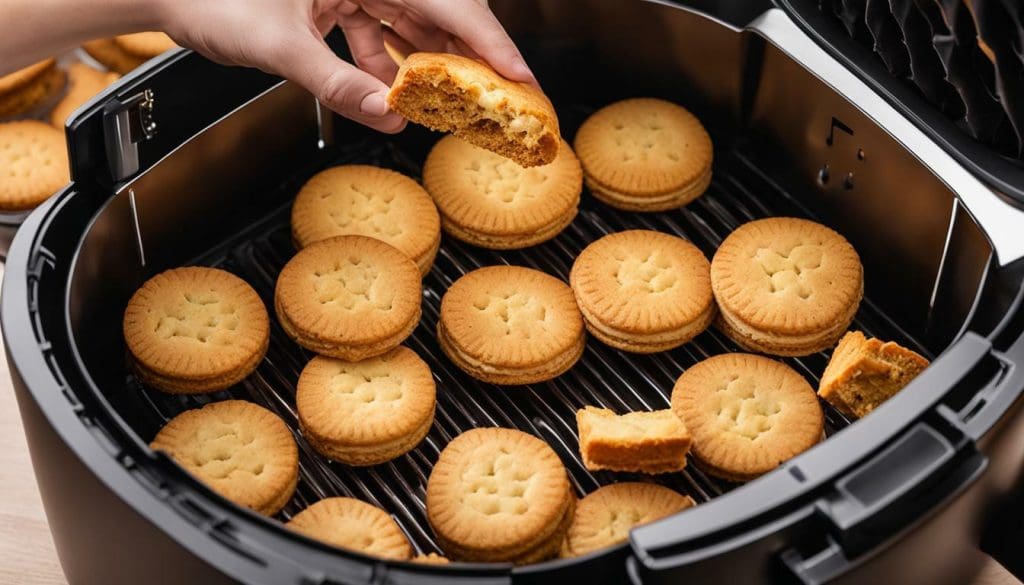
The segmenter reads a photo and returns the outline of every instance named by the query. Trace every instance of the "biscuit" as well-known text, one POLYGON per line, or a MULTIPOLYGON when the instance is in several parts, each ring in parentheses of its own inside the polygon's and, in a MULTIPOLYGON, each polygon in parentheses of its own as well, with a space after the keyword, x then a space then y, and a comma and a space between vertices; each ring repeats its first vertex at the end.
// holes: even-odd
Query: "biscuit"
POLYGON ((716 325, 743 349, 782 356, 802 356, 821 351, 835 344, 852 322, 863 294, 863 270, 857 252, 841 235, 822 225, 803 219, 780 217, 752 221, 741 226, 730 234, 718 248, 711 265, 712 288, 720 310, 716 325))
POLYGON ((586 119, 577 132, 574 145, 583 168, 586 186, 596 198, 615 208, 632 211, 663 211, 685 205, 703 194, 711 181, 713 149, 710 137, 698 119, 682 107, 667 101, 651 98, 633 98, 614 103, 599 110, 586 119))
POLYGON ((581 457, 585 467, 591 471, 608 470, 654 474, 680 471, 686 467, 686 456, 691 446, 691 436, 679 418, 670 409, 650 412, 633 412, 618 416, 610 410, 588 406, 577 411, 576 416, 581 457))
POLYGON ((710 325, 716 310, 710 279, 710 264, 698 248, 684 239, 655 231, 643 230, 631 230, 606 235, 588 245, 575 260, 570 275, 570 283, 589 332, 605 343, 620 350, 637 353, 651 353, 668 350, 688 342, 710 325))
POLYGON ((168 270, 149 279, 130 299, 124 314, 123 331, 135 373, 141 382, 166 392, 186 394, 212 392, 228 388, 246 378, 262 360, 269 344, 269 319, 261 298, 245 281, 230 273, 214 268, 193 266, 168 270))
POLYGON ((383 354, 398 346, 412 333, 418 323, 421 312, 421 285, 419 269, 413 261, 389 244, 367 236, 347 235, 327 239, 307 246, 287 263, 278 277, 275 293, 276 313, 284 331, 300 345, 318 353, 349 361, 356 361, 383 354))
POLYGON ((298 450, 294 439, 286 424, 277 416, 265 408, 244 400, 228 400, 208 404, 200 408, 185 411, 172 419, 160 430, 149 447, 165 452, 187 471, 215 492, 237 504, 268 516, 276 514, 291 498, 298 482, 298 450))
POLYGON ((100 71, 83 63, 72 63, 68 70, 68 90, 51 112, 49 119, 51 124, 63 130, 66 121, 72 113, 108 86, 118 80, 120 76, 116 73, 100 71))
POLYGON ((289 529, 330 545, 382 558, 397 560, 409 560, 412 556, 412 546, 395 520, 385 511, 375 506, 357 499, 346 497, 330 497, 317 502, 298 513, 285 524, 289 529))
POLYGON ((293 239, 299 248, 330 237, 345 235, 363 235, 381 240, 397 248, 416 262, 422 275, 429 272, 440 243, 440 219, 433 202, 425 190, 413 180, 395 171, 366 165, 347 165, 330 168, 316 174, 302 186, 292 207, 291 224, 293 239))
POLYGON ((823 414, 815 393, 805 379, 787 365, 765 357, 748 354, 732 353, 715 356, 702 361, 685 371, 676 382, 671 395, 671 409, 683 422, 692 436, 691 452, 700 467, 715 476, 732 481, 748 481, 774 469, 784 462, 816 444, 823 436, 823 414))
POLYGON ((445 565, 451 562, 445 557, 432 552, 427 554, 420 554, 410 558, 411 562, 417 563, 439 565, 445 565))
POLYGON ((554 378, 568 370, 581 356, 585 339, 583 322, 570 288, 557 278, 533 269, 513 266, 489 266, 467 273, 450 286, 442 298, 437 333, 442 351, 462 370, 482 381, 505 385, 534 383, 554 378))
POLYGON ((540 561, 556 555, 571 520, 575 502, 564 466, 553 450, 543 441, 518 430, 502 428, 480 428, 467 431, 454 439, 443 449, 428 479, 426 494, 427 517, 443 550, 453 560, 527 563, 540 561))
POLYGON ((51 58, 39 62, 4 76, 0 77, 0 118, 5 118, 27 114, 57 95, 64 85, 65 76, 63 72, 57 68, 55 59, 51 58))
POLYGON ((123 75, 128 73, 144 63, 148 58, 139 57, 126 52, 113 38, 99 39, 83 43, 82 48, 88 55, 105 68, 123 75))
POLYGON ((674 514, 694 505, 694 501, 688 496, 682 495, 668 488, 656 484, 636 482, 624 482, 601 487, 579 501, 559 556, 565 558, 579 556, 626 541, 633 528, 674 514))
POLYGON ((550 164, 555 158, 560 144, 558 120, 551 102, 537 87, 504 79, 486 64, 461 56, 442 53, 413 53, 403 61, 387 98, 391 109, 412 121, 437 131, 450 132, 471 143, 513 160, 524 167, 550 164))
POLYGON ((834 351, 819 384, 818 396, 827 401, 848 417, 860 418, 868 414, 907 385, 928 366, 929 361, 915 352, 892 342, 883 342, 878 339, 868 339, 860 331, 852 331, 845 334, 834 351))
POLYGON ((169 36, 162 32, 142 32, 117 36, 113 40, 116 45, 127 54, 145 60, 155 57, 178 46, 169 36))
POLYGON ((64 187, 69 182, 69 169, 65 139, 62 132, 44 123, 34 120, 21 120, 0 124, 0 211, 22 211, 34 208, 64 187))
POLYGON ((445 136, 433 147, 424 165, 423 174, 424 185, 438 206, 445 232, 460 240, 489 249, 517 249, 535 245, 555 237, 575 218, 582 188, 582 173, 579 162, 564 140, 553 163, 525 169, 515 162, 453 136, 445 136))
POLYGON ((429 367, 413 350, 400 346, 385 354, 357 362, 349 362, 323 356, 314 357, 303 370, 298 381, 295 401, 303 434, 311 446, 330 459, 351 465, 373 465, 392 459, 409 451, 423 439, 433 424, 435 404, 435 384, 429 367))

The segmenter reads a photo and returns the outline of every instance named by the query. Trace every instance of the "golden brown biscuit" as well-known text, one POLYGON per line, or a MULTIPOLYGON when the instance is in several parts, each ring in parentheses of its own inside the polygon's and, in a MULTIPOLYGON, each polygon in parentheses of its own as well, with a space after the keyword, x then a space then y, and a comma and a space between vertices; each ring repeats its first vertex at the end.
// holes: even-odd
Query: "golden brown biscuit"
POLYGON ((444 352, 458 367, 477 379, 497 384, 527 384, 551 379, 567 371, 581 356, 584 345, 584 329, 582 319, 569 287, 557 278, 533 269, 513 266, 489 266, 470 272, 453 283, 443 296, 437 329, 439 342, 444 352))
POLYGON ((781 356, 802 356, 821 351, 835 344, 853 320, 863 294, 863 270, 857 252, 841 235, 822 225, 803 219, 780 217, 752 221, 741 226, 729 235, 718 248, 711 265, 712 286, 720 311, 716 325, 744 349, 781 356))
POLYGON ((817 443, 823 436, 823 413, 814 392, 805 379, 787 365, 765 357, 748 354, 732 353, 711 357, 689 368, 677 380, 671 395, 672 410, 685 424, 693 439, 691 450, 700 466, 713 475, 732 481, 747 481, 772 470, 817 443))
POLYGON ((416 563, 440 565, 445 565, 451 562, 445 557, 432 552, 427 554, 421 554, 414 556, 410 561, 416 563))
POLYGON ((481 428, 470 430, 458 436, 444 448, 428 479, 426 498, 427 517, 441 545, 448 556, 456 560, 524 563, 537 562, 555 555, 571 519, 575 504, 565 468, 556 454, 547 444, 531 435, 513 429, 497 428, 481 428))
POLYGON ((83 43, 82 48, 87 54, 104 67, 110 70, 123 75, 128 73, 144 63, 148 58, 136 56, 127 52, 116 43, 114 39, 98 39, 83 43))
POLYGON ((35 109, 42 106, 57 95, 64 86, 65 77, 64 72, 57 68, 55 59, 50 58, 4 76, 0 77, 0 118, 12 117, 30 113, 35 109))
POLYGON ((601 487, 579 501, 560 554, 562 558, 579 556, 626 541, 633 528, 674 514, 694 505, 693 500, 670 489, 656 484, 636 482, 623 482, 601 487))
POLYGON ((113 39, 115 44, 126 53, 144 60, 155 57, 178 46, 169 36, 162 32, 142 32, 118 36, 113 39))
POLYGON ((711 180, 713 149, 710 138, 698 119, 682 107, 664 100, 649 98, 635 98, 616 102, 597 111, 582 124, 576 135, 574 146, 583 168, 586 185, 594 196, 603 202, 619 209, 634 211, 661 211, 680 207, 699 197, 707 188, 711 180))
POLYGON ((68 70, 68 89, 64 96, 51 111, 49 119, 51 124, 63 130, 67 118, 76 110, 108 86, 118 80, 120 76, 116 73, 100 71, 83 63, 72 63, 68 70))
POLYGON ((124 314, 123 331, 136 375, 145 384, 170 393, 204 393, 225 389, 245 379, 262 360, 269 343, 269 319, 261 298, 246 282, 231 273, 213 268, 192 266, 167 270, 148 280, 130 299, 124 314))
POLYGON ((688 241, 671 235, 649 230, 630 230, 607 235, 589 244, 575 260, 570 275, 570 283, 589 332, 605 343, 621 350, 637 353, 652 353, 671 349, 689 341, 709 326, 715 314, 715 304, 710 281, 710 264, 700 250, 688 241))
POLYGON ((929 361, 915 352, 892 342, 883 342, 878 339, 868 339, 860 331, 852 331, 845 334, 834 351, 819 384, 818 395, 850 418, 859 418, 865 416, 902 389, 928 366, 929 361))
POLYGON ((563 142, 554 161, 546 165, 524 169, 515 162, 453 136, 445 136, 433 147, 425 163, 423 173, 424 186, 438 205, 444 230, 459 240, 490 249, 516 249, 532 246, 553 238, 565 228, 576 216, 582 185, 582 173, 578 162, 568 145, 563 142))
POLYGON ((239 505, 268 516, 276 514, 292 498, 298 479, 298 449, 286 424, 269 410, 247 401, 228 400, 208 404, 200 408, 185 411, 172 419, 160 430, 150 445, 152 449, 165 452, 180 465, 215 492, 239 505))
POLYGON ((0 123, 0 211, 21 211, 34 208, 65 186, 69 180, 69 172, 66 145, 63 133, 44 123, 33 120, 0 123))
POLYGON ((609 410, 587 406, 577 411, 576 416, 581 457, 586 468, 591 471, 602 470, 626 471, 653 474, 681 471, 686 465, 686 456, 691 446, 691 436, 679 418, 670 409, 648 412, 634 412, 618 415, 609 410))
POLYGON ((395 520, 385 511, 375 506, 357 499, 346 497, 332 497, 318 501, 291 518, 285 525, 290 529, 333 546, 352 550, 377 557, 396 560, 409 560, 412 556, 411 544, 395 520))
POLYGON ((429 272, 440 243, 440 218, 431 198, 423 188, 413 180, 395 171, 366 165, 346 165, 327 169, 313 176, 301 188, 292 209, 291 223, 293 238, 299 248, 330 237, 345 235, 361 235, 375 238, 394 246, 416 262, 422 274, 429 272))
POLYGON ((383 354, 396 347, 410 335, 418 323, 421 312, 421 285, 419 269, 414 262, 395 248, 377 239, 355 235, 330 238, 307 246, 287 263, 278 277, 275 293, 276 313, 284 331, 300 345, 318 353, 349 361, 356 361, 383 354))
POLYGON ((513 160, 525 167, 549 164, 555 159, 560 143, 558 121, 553 107, 547 97, 536 87, 503 78, 486 64, 461 56, 443 53, 413 53, 404 60, 387 98, 390 108, 412 121, 438 131, 450 132, 469 142, 513 160))
POLYGON ((433 422, 435 405, 435 384, 429 367, 413 350, 400 346, 387 353, 357 362, 349 362, 323 356, 314 357, 303 370, 298 381, 295 401, 303 435, 318 452, 334 460, 351 465, 373 465, 392 459, 409 451, 425 437, 433 422))

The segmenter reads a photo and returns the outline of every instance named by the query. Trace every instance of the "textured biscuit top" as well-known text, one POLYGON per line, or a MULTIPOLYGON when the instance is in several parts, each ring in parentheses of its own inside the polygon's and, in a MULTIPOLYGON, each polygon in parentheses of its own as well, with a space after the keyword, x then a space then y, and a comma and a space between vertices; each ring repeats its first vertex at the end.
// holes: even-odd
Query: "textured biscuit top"
POLYGON ((391 170, 365 165, 346 165, 327 169, 315 175, 305 183, 297 195, 292 212, 292 231, 296 243, 302 247, 329 237, 344 235, 362 235, 379 239, 397 248, 414 260, 428 254, 435 244, 440 232, 440 221, 438 213, 429 195, 418 183, 402 174, 391 170))
POLYGON ((130 352, 143 366, 159 374, 187 379, 205 379, 229 374, 250 361, 253 355, 259 353, 269 334, 269 318, 259 295, 241 278, 222 270, 206 267, 183 267, 165 271, 148 280, 130 299, 124 314, 123 331, 130 352))
POLYGON ((66 94, 50 113, 50 123, 62 129, 66 120, 73 112, 112 83, 118 80, 120 76, 116 73, 100 71, 83 63, 73 63, 68 69, 68 90, 66 94))
POLYGON ((459 138, 449 135, 440 140, 432 149, 424 165, 423 176, 424 185, 437 203, 442 213, 456 224, 492 235, 521 234, 548 227, 554 219, 573 212, 578 204, 582 187, 582 173, 580 165, 570 147, 563 141, 553 162, 543 166, 525 168, 504 157, 473 145, 459 138))
POLYGON ((162 428, 151 443, 151 449, 164 451, 183 467, 216 492, 237 503, 263 513, 274 513, 283 505, 281 498, 289 495, 296 479, 298 468, 298 450, 291 432, 281 419, 265 408, 244 400, 227 400, 207 404, 201 408, 188 410, 175 417, 162 428))
POLYGON ((652 333, 675 330, 685 326, 712 308, 713 299, 710 281, 710 264, 701 251, 689 241, 671 235, 649 230, 630 230, 607 235, 589 244, 574 261, 570 279, 577 296, 602 323, 619 330, 631 333, 652 333))
POLYGON ((395 248, 379 240, 363 236, 339 236, 312 244, 301 251, 287 263, 280 273, 276 287, 276 303, 294 321, 300 317, 304 324, 317 323, 313 335, 320 333, 327 341, 342 338, 353 344, 371 343, 392 335, 406 327, 411 317, 417 313, 421 300, 420 272, 415 263, 395 248))
POLYGON ((383 510, 366 502, 346 497, 333 497, 318 501, 294 516, 286 525, 290 529, 334 546, 353 550, 379 557, 398 560, 409 560, 412 554, 410 543, 394 519, 383 510))
POLYGON ((823 414, 815 393, 806 380, 790 367, 776 360, 749 354, 731 353, 711 357, 687 369, 676 382, 671 397, 672 409, 683 421, 693 438, 692 451, 700 459, 717 468, 738 471, 736 475, 753 476, 766 472, 813 445, 820 439, 823 431, 823 414))
POLYGON ((11 211, 30 209, 40 204, 69 182, 69 168, 64 133, 42 122, 32 120, 0 123, 0 210, 11 211))
POLYGON ((56 62, 54 58, 49 58, 3 76, 0 76, 0 96, 4 95, 11 92, 18 91, 28 84, 39 78, 51 68, 55 67, 56 62))
POLYGON ((316 356, 303 370, 297 383, 296 404, 304 423, 314 427, 318 435, 328 435, 332 442, 350 446, 376 445, 414 433, 433 412, 435 400, 435 384, 429 366, 412 350, 402 345, 385 354, 356 362, 349 362, 324 356, 316 356))
POLYGON ((578 503, 572 523, 568 531, 562 556, 578 556, 625 541, 634 527, 666 517, 694 505, 693 500, 670 489, 656 484, 636 482, 623 482, 604 486, 586 496, 578 503))
POLYGON ((679 190, 697 180, 709 170, 713 155, 713 147, 709 136, 698 119, 685 109, 668 101, 651 98, 633 98, 614 103, 595 112, 579 128, 574 141, 576 152, 589 178, 604 187, 626 194, 660 194, 679 190))
POLYGON ((443 450, 429 477, 426 495, 426 508, 431 525, 448 540, 463 548, 478 549, 505 549, 519 546, 556 525, 565 510, 570 486, 565 468, 557 455, 546 443, 531 435, 514 429, 498 428, 479 428, 467 431, 452 440, 443 450))
POLYGON ((567 352, 578 343, 583 331, 583 321, 570 288, 561 280, 540 271, 516 266, 490 266, 475 270, 459 278, 442 297, 441 320, 451 341, 459 350, 490 365, 501 367, 527 367, 549 362, 552 356, 567 352))
POLYGON ((780 217, 752 221, 737 228, 722 242, 712 261, 711 276, 716 298, 723 309, 752 327, 777 333, 797 335, 819 331, 844 320, 859 301, 863 291, 863 276, 861 263, 857 252, 840 234, 820 224, 803 219, 780 217))
POLYGON ((134 56, 146 59, 152 58, 178 46, 169 36, 161 32, 142 32, 118 36, 114 38, 115 44, 128 53, 134 56))

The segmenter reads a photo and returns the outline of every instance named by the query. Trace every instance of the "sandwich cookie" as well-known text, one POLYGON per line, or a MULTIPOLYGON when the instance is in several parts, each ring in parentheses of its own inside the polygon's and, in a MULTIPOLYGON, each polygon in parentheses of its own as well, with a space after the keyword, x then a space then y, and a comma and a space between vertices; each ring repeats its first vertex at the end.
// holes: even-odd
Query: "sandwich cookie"
POLYGON ((136 56, 127 52, 112 38, 106 38, 89 41, 82 44, 83 51, 105 68, 122 75, 126 74, 143 64, 149 58, 136 56))
POLYGON ((570 275, 570 283, 589 332, 605 343, 620 350, 637 353, 652 353, 672 349, 689 341, 709 326, 715 314, 715 303, 711 288, 709 262, 697 247, 683 239, 659 232, 644 230, 630 230, 605 236, 587 246, 575 260, 570 275))
POLYGON ((212 392, 225 389, 245 379, 262 360, 269 344, 269 317, 260 297, 245 281, 226 271, 205 267, 183 267, 165 271, 148 280, 130 299, 124 314, 123 331, 133 362, 133 370, 141 382, 165 392, 186 394, 212 392))
POLYGON ((165 452, 180 465, 215 492, 239 505, 269 516, 276 514, 292 498, 298 479, 298 448, 286 424, 269 410, 247 401, 228 400, 207 404, 201 408, 185 411, 169 421, 159 432, 150 445, 152 449, 165 452))
POLYGON ((442 299, 438 327, 438 338, 442 350, 458 367, 477 379, 496 384, 526 384, 549 380, 567 371, 581 356, 585 339, 583 322, 570 288, 557 278, 536 270, 513 266, 490 266, 473 271, 461 277, 447 290, 442 299))
POLYGON ((303 370, 297 384, 296 403, 301 429, 309 444, 326 457, 350 465, 372 465, 393 459, 409 451, 423 439, 433 423, 435 404, 435 384, 429 367, 413 350, 400 346, 384 354, 356 362, 350 362, 323 356, 314 357, 303 370))
POLYGON ((562 558, 579 556, 626 541, 633 528, 674 514, 694 505, 693 500, 670 489, 656 484, 636 482, 623 482, 601 487, 579 501, 560 553, 562 558))
POLYGON ((534 86, 505 79, 484 63, 453 54, 420 52, 409 55, 401 65, 387 98, 390 108, 412 121, 437 131, 449 132, 471 143, 513 160, 523 167, 546 165, 555 160, 560 141, 558 121, 552 104, 542 92, 534 86))
POLYGON ((0 211, 12 212, 33 209, 65 186, 69 180, 69 166, 67 156, 67 148, 63 132, 35 119, 0 123, 0 211))
POLYGON ((444 448, 428 479, 426 498, 427 517, 445 554, 454 560, 526 564, 541 561, 556 556, 573 515, 575 502, 564 466, 553 450, 541 440, 517 430, 501 428, 477 428, 459 435, 444 448))
POLYGON ((803 219, 781 217, 757 220, 742 225, 728 236, 718 248, 711 265, 712 288, 720 310, 716 325, 743 349, 781 356, 803 356, 824 350, 834 345, 852 322, 863 294, 863 271, 858 254, 842 236, 825 226, 803 219))
POLYGON ((289 529, 330 545, 385 559, 398 560, 411 560, 413 547, 395 520, 385 511, 375 506, 357 499, 346 497, 332 497, 318 501, 296 515, 285 524, 289 529))
POLYGON ((599 110, 584 121, 576 135, 574 146, 583 168, 586 186, 596 198, 615 208, 631 211, 663 211, 685 205, 703 194, 711 180, 713 149, 710 137, 698 119, 685 109, 668 101, 650 98, 635 98, 616 102, 599 110))
POLYGON ((343 235, 360 235, 375 238, 390 244, 411 258, 424 275, 429 271, 440 244, 440 219, 433 202, 425 190, 413 180, 395 171, 366 165, 346 165, 327 169, 315 175, 304 184, 297 196, 292 209, 291 222, 293 239, 298 249, 331 237, 343 235))
POLYGON ((55 59, 49 58, 4 76, 0 76, 0 118, 12 117, 30 113, 50 100, 64 87, 65 74, 57 67, 55 59))
POLYGON ((569 146, 563 142, 553 163, 525 169, 515 162, 452 136, 446 136, 433 147, 425 163, 423 173, 424 186, 437 203, 445 232, 462 241, 489 249, 518 249, 535 245, 555 237, 575 218, 582 187, 582 174, 579 163, 569 146))
POLYGON ((395 348, 410 335, 418 323, 421 312, 421 285, 419 269, 413 261, 394 247, 379 240, 364 236, 351 235, 330 238, 307 246, 287 263, 278 277, 275 294, 276 313, 284 331, 300 345, 318 353, 348 361, 357 361, 383 354, 395 348))
POLYGON ((813 390, 804 378, 786 364, 764 357, 748 354, 732 353, 711 357, 689 368, 677 380, 671 395, 671 409, 683 421, 693 438, 691 450, 701 468, 718 477, 735 482, 748 481, 774 469, 787 460, 810 448, 822 438, 824 429, 823 413, 813 390))

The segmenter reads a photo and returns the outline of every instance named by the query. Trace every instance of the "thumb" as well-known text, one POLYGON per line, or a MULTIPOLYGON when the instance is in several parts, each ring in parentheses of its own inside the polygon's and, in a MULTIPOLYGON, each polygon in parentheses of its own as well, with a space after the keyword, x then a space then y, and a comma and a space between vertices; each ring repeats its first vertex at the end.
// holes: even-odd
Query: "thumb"
POLYGON ((284 75, 308 90, 322 103, 343 116, 382 132, 393 133, 401 131, 405 125, 405 119, 388 108, 386 97, 389 87, 377 78, 338 58, 320 38, 311 38, 301 41, 296 40, 284 53, 282 67, 277 67, 284 75))

